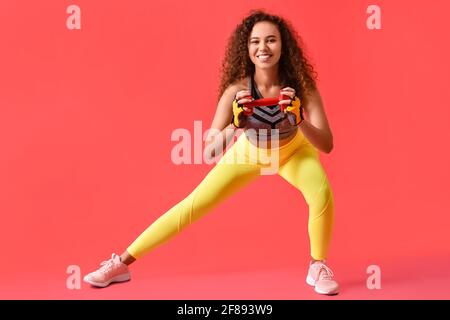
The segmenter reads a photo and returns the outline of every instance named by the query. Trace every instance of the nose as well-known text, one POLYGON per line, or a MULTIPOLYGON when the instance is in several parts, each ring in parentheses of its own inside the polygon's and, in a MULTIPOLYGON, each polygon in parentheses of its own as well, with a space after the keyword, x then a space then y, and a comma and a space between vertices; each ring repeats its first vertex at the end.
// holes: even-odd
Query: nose
POLYGON ((267 47, 265 42, 263 41, 262 40, 259 44, 259 50, 262 51, 267 47))

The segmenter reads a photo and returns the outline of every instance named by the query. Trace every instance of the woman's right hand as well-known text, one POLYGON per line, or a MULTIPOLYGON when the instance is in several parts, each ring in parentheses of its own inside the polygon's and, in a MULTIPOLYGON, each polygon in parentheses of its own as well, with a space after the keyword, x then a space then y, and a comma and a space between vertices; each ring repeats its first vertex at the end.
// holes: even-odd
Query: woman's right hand
POLYGON ((241 128, 245 126, 246 121, 246 117, 252 113, 253 109, 244 107, 244 104, 254 101, 249 90, 242 90, 237 92, 234 100, 233 101, 233 123, 236 128, 241 128))

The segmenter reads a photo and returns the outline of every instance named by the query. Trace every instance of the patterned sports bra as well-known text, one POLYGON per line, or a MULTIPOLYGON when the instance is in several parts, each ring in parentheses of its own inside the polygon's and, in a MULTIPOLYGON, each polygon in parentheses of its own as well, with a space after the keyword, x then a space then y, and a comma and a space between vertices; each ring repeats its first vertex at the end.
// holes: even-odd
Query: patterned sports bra
MULTIPOLYGON (((251 128, 255 129, 258 137, 258 139, 270 139, 271 135, 271 130, 275 129, 279 129, 279 139, 284 139, 294 135, 298 131, 298 126, 292 126, 286 114, 282 112, 279 105, 271 105, 273 106, 255 107, 252 115, 248 117, 245 129, 249 129, 251 128), (267 129, 267 131, 258 132, 258 129, 267 129)), ((252 97, 256 100, 264 98, 258 89, 256 84, 251 75, 248 80, 248 86, 250 89, 252 97)))

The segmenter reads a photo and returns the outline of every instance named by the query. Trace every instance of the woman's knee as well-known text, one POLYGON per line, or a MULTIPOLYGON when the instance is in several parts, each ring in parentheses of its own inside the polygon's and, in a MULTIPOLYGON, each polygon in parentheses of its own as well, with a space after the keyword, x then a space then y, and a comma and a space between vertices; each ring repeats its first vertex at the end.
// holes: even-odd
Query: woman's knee
POLYGON ((333 194, 331 186, 326 177, 325 178, 322 184, 319 189, 318 189, 314 198, 309 204, 309 205, 317 215, 321 215, 322 214, 326 211, 328 211, 332 210, 333 200, 333 194))

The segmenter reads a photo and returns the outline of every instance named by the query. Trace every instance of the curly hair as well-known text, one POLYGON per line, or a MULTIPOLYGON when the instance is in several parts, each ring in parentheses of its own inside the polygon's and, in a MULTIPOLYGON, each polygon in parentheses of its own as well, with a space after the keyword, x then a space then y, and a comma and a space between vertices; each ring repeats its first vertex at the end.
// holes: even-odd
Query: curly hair
POLYGON ((281 56, 279 62, 279 77, 283 86, 289 86, 295 89, 298 97, 304 100, 309 91, 316 89, 316 84, 317 74, 305 55, 303 41, 289 22, 278 16, 269 14, 261 10, 255 10, 250 12, 236 28, 229 39, 228 42, 221 68, 221 77, 219 91, 219 100, 229 85, 255 73, 255 67, 249 56, 248 47, 249 38, 254 25, 259 22, 266 21, 273 23, 278 27, 281 36, 282 46, 281 56))

